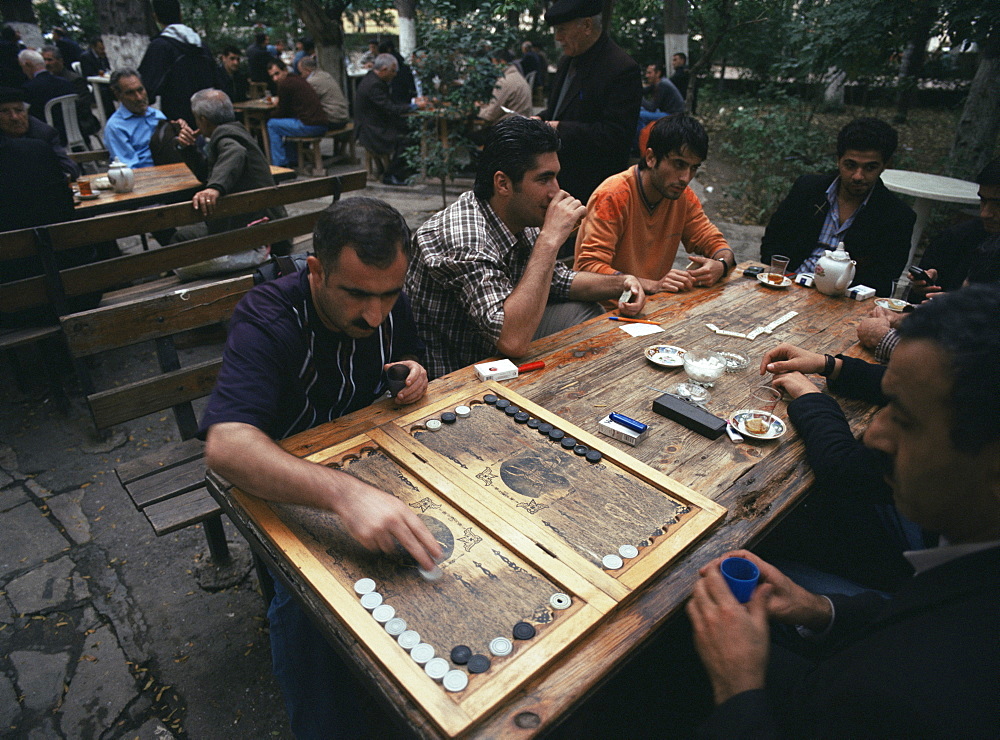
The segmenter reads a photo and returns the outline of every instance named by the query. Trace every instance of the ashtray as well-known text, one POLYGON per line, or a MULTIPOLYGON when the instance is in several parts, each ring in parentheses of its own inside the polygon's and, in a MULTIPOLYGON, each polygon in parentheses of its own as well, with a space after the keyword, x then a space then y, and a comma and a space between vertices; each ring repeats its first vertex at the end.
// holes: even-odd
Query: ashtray
POLYGON ((901 313, 911 304, 901 299, 885 298, 879 298, 875 300, 875 305, 888 310, 901 313))
POLYGON ((729 422, 741 435, 760 440, 770 440, 779 438, 786 432, 787 426, 781 419, 773 414, 768 414, 763 421, 767 428, 763 433, 752 431, 746 427, 747 422, 761 421, 760 416, 765 412, 748 409, 742 409, 733 414, 729 422))
POLYGON ((717 350, 718 354, 722 355, 725 359, 726 363, 726 372, 734 373, 743 371, 749 366, 750 362, 749 356, 743 352, 727 350, 717 350))
POLYGON ((786 288, 792 284, 792 280, 785 276, 772 273, 761 273, 756 276, 758 281, 767 287, 779 289, 780 288, 786 288))
POLYGON ((671 345, 655 345, 644 348, 644 356, 651 362, 657 365, 665 367, 679 367, 683 365, 683 358, 687 350, 671 345))

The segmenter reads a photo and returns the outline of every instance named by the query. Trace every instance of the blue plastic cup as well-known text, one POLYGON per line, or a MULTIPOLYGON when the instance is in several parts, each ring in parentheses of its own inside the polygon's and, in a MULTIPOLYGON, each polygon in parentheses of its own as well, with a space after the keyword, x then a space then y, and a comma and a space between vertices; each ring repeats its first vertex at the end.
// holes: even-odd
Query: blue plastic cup
POLYGON ((733 594, 740 603, 745 603, 749 601, 758 582, 760 574, 758 567, 752 562, 744 558, 738 557, 730 557, 722 561, 720 568, 723 575, 733 594))

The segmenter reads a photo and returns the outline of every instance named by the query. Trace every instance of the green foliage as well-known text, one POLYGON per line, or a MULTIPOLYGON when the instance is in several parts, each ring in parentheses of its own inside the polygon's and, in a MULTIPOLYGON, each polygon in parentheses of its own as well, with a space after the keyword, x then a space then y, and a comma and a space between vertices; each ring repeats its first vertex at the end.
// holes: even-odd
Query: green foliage
POLYGON ((100 33, 100 29, 95 6, 92 0, 60 0, 58 6, 54 0, 45 0, 45 2, 38 3, 34 6, 40 28, 45 32, 56 26, 60 26, 66 28, 81 47, 85 48, 90 38, 100 33))
POLYGON ((625 50, 644 68, 649 63, 664 63, 663 28, 663 0, 621 0, 613 6, 610 28, 611 34, 617 43, 625 50))
POLYGON ((410 163, 431 177, 440 179, 443 193, 446 180, 452 179, 468 159, 468 149, 473 145, 465 133, 466 122, 474 116, 480 105, 490 99, 500 71, 488 58, 489 48, 509 48, 516 40, 509 30, 501 26, 493 9, 485 5, 471 12, 463 13, 449 0, 432 0, 418 6, 417 31, 419 45, 414 53, 412 63, 414 73, 423 81, 423 94, 432 101, 432 108, 416 112, 410 123, 415 139, 422 137, 422 146, 411 147, 406 154, 410 163))
POLYGON ((749 102, 720 107, 713 128, 721 133, 720 149, 741 164, 743 177, 733 184, 725 194, 743 199, 746 209, 744 215, 748 222, 764 224, 787 192, 790 185, 798 176, 827 169, 831 143, 828 135, 813 123, 810 109, 794 101, 760 103, 749 102))

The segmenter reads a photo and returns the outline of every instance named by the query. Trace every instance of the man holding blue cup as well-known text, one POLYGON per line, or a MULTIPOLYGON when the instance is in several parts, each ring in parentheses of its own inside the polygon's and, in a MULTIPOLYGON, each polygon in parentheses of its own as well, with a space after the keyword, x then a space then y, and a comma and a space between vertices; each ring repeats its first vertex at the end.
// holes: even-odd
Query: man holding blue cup
MULTIPOLYGON (((709 737, 888 737, 1000 737, 1000 522, 1000 299, 1000 285, 968 287, 918 307, 900 326, 900 340, 882 382, 890 403, 876 415, 864 436, 865 445, 885 452, 894 461, 890 484, 898 510, 925 529, 941 532, 939 547, 905 554, 916 574, 891 600, 870 591, 853 596, 812 594, 749 551, 735 551, 705 565, 687 608, 693 627, 695 644, 711 680, 716 708, 702 731, 709 737), (741 558, 757 568, 760 580, 744 605, 737 599, 724 574, 741 558), (770 622, 792 625, 811 646, 809 660, 770 643, 770 622)), ((745 587, 748 573, 735 573, 745 587)))

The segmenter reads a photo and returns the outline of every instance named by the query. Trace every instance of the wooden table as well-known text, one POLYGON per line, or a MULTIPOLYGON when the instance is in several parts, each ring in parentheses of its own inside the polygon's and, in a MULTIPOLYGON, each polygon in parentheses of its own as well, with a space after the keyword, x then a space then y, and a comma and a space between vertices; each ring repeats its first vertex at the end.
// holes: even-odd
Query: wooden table
POLYGON ((906 265, 911 264, 922 234, 928 219, 932 200, 967 205, 979 204, 978 187, 976 183, 938 175, 903 170, 887 169, 882 172, 881 178, 886 187, 891 191, 915 197, 914 210, 917 216, 911 239, 911 248, 906 265))
MULTIPOLYGON (((585 637, 475 729, 475 736, 531 737, 552 724, 584 698, 680 608, 690 592, 700 566, 728 550, 751 544, 790 510, 814 479, 793 428, 777 442, 733 444, 726 436, 711 441, 651 412, 651 403, 659 394, 644 385, 666 389, 684 377, 682 370, 657 368, 645 359, 642 351, 647 345, 668 343, 687 348, 742 349, 751 356, 751 367, 742 373, 728 374, 716 383, 708 409, 721 416, 740 408, 761 379, 756 370, 763 353, 783 340, 820 352, 859 354, 854 329, 871 304, 825 296, 810 288, 771 289, 741 276, 742 265, 724 286, 650 298, 645 314, 661 323, 665 333, 633 338, 622 332, 620 324, 601 317, 534 343, 524 362, 544 359, 546 366, 503 384, 585 430, 595 430, 597 421, 613 409, 651 425, 650 437, 634 448, 611 439, 612 444, 729 509, 723 522, 631 601, 596 626, 585 637), (743 333, 793 310, 798 316, 755 341, 717 336, 706 328, 706 323, 743 333)), ((430 737, 442 736, 379 664, 333 615, 313 590, 293 577, 287 584, 338 650, 351 660, 414 735, 430 737)), ((383 400, 334 422, 296 435, 281 445, 301 457, 323 452, 333 431, 359 434, 412 411, 383 400)), ((263 559, 287 576, 287 557, 274 549, 242 504, 249 498, 209 472, 209 488, 263 559)), ((465 368, 432 382, 426 400, 432 404, 475 380, 473 369, 465 368)), ((855 432, 868 423, 872 409, 858 402, 842 403, 855 432)), ((776 412, 787 417, 782 402, 776 412)))
POLYGON ((250 100, 233 104, 234 111, 241 114, 244 127, 252 134, 257 136, 261 143, 262 149, 268 161, 271 162, 270 145, 266 124, 268 120, 277 108, 277 104, 269 97, 254 100, 250 100))
MULTIPOLYGON (((74 211, 82 217, 86 217, 126 210, 132 210, 153 204, 167 204, 181 202, 190 198, 204 186, 184 163, 173 164, 134 169, 135 185, 130 193, 117 193, 112 190, 91 189, 99 196, 95 199, 78 201, 74 211)), ((294 178, 296 173, 293 169, 271 166, 271 171, 276 183, 294 178)), ((88 176, 91 182, 99 176, 88 176)))

